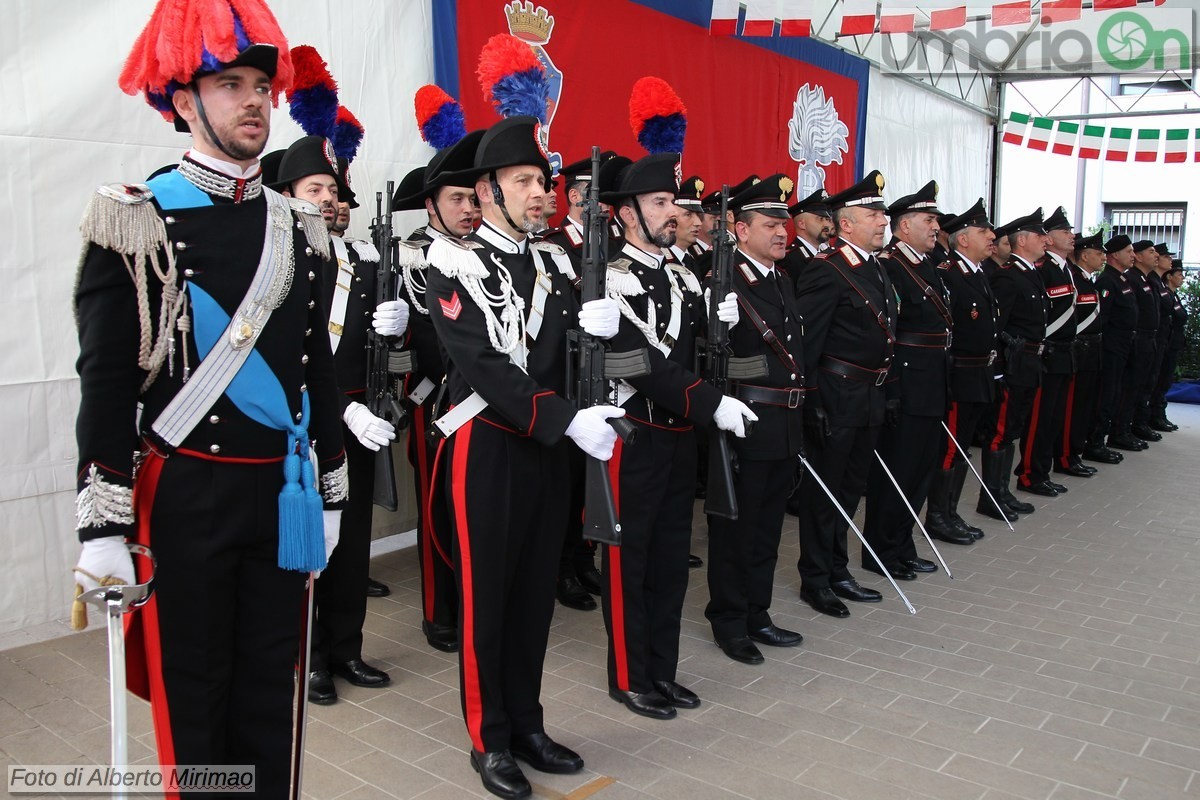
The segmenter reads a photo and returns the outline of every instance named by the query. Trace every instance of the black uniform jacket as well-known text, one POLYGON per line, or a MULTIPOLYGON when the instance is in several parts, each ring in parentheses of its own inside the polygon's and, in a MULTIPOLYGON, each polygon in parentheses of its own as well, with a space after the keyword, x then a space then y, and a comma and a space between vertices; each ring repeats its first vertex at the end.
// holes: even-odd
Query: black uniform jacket
POLYGON ((1068 268, 1076 293, 1075 319, 1076 325, 1076 338, 1074 346, 1075 366, 1077 371, 1098 371, 1101 366, 1101 345, 1100 336, 1103 329, 1104 320, 1098 290, 1092 276, 1073 262, 1068 262, 1068 268))
POLYGON ((990 283, 982 269, 974 269, 961 255, 954 253, 949 261, 938 267, 949 294, 954 322, 952 346, 951 396, 954 401, 962 403, 992 402, 995 394, 995 383, 992 365, 996 354, 998 327, 998 314, 990 283))
POLYGON ((1135 266, 1125 271, 1124 275, 1129 283, 1138 307, 1138 337, 1139 341, 1144 337, 1151 339, 1156 338, 1160 320, 1160 302, 1153 281, 1157 277, 1154 273, 1144 274, 1135 266))
POLYGON ((818 255, 802 270, 797 288, 799 307, 805 322, 804 344, 807 388, 806 409, 824 408, 831 425, 852 426, 879 425, 883 422, 885 395, 882 383, 845 377, 830 371, 829 366, 840 363, 885 374, 892 362, 897 309, 895 293, 884 269, 873 259, 865 259, 847 243, 838 243, 835 247, 818 255))
MULTIPOLYGON (((734 357, 764 356, 769 370, 766 377, 743 382, 748 385, 790 390, 798 403, 802 401, 801 391, 806 385, 805 351, 803 347, 804 323, 792 283, 785 275, 777 274, 775 281, 767 280, 741 251, 735 251, 732 275, 732 288, 739 298, 740 320, 729 332, 730 346, 734 357), (767 344, 745 310, 749 305, 791 357, 790 361, 767 344)), ((776 460, 794 458, 803 448, 803 407, 792 408, 750 401, 750 406, 758 418, 749 437, 732 440, 739 458, 751 460, 776 460)))
MULTIPOLYGON (((338 247, 335 241, 331 241, 331 259, 323 265, 322 304, 328 318, 331 313, 336 287, 340 284, 348 289, 345 314, 342 324, 341 337, 334 355, 338 385, 341 391, 339 395, 341 411, 352 402, 364 402, 368 362, 368 331, 372 330, 372 318, 375 305, 378 259, 371 261, 365 260, 350 242, 346 242, 345 263, 338 255, 338 247)), ((336 323, 330 318, 331 327, 336 323)))
POLYGON ((1038 349, 1045 337, 1046 323, 1046 298, 1042 280, 1037 270, 1014 254, 1005 265, 992 272, 991 283, 999 312, 998 327, 1001 346, 998 350, 997 369, 1013 386, 1034 387, 1039 385, 1043 368, 1038 349))
MULTIPOLYGON (((86 243, 75 294, 80 346, 77 368, 81 381, 81 401, 76 430, 79 450, 78 488, 82 493, 94 480, 125 488, 133 486, 134 453, 142 449, 142 437, 153 438, 149 428, 182 387, 184 378, 184 347, 191 373, 201 364, 192 335, 171 331, 176 349, 148 388, 141 390, 148 374, 138 363, 142 329, 135 285, 122 255, 93 241, 86 243)), ((294 274, 282 304, 274 310, 254 346, 283 387, 290 412, 297 420, 306 391, 310 401, 309 437, 316 443, 321 476, 331 475, 345 465, 337 387, 321 295, 322 259, 306 239, 298 212, 292 212, 294 274)), ((150 208, 165 222, 167 245, 174 252, 178 289, 188 284, 202 288, 231 317, 235 314, 255 274, 263 251, 268 209, 264 195, 238 203, 215 197, 211 205, 162 211, 156 199, 114 206, 116 228, 127 228, 131 216, 150 208)), ((226 395, 220 396, 178 449, 223 458, 280 459, 287 453, 288 433, 270 428, 243 414, 226 395)), ((133 534, 133 524, 93 516, 79 528, 80 539, 133 534)), ((147 267, 150 334, 157 339, 164 286, 152 269, 147 267)), ((160 247, 157 263, 165 270, 167 257, 160 247)))
POLYGON ((403 347, 412 351, 416 360, 416 369, 406 377, 406 391, 412 391, 423 378, 429 378, 434 384, 441 384, 446 374, 442 353, 430 314, 426 292, 429 270, 427 259, 428 250, 434 239, 443 235, 423 226, 413 231, 405 242, 397 243, 395 265, 401 279, 398 283, 400 299, 406 300, 410 307, 409 324, 402 341, 403 347))
POLYGON ((791 283, 795 285, 806 264, 817 255, 818 251, 797 235, 789 245, 784 257, 776 266, 781 269, 788 277, 791 283))
POLYGON ((1048 372, 1054 374, 1070 374, 1074 369, 1072 342, 1076 335, 1076 296, 1074 283, 1069 274, 1066 265, 1061 266, 1052 254, 1048 252, 1039 262, 1037 268, 1045 287, 1046 303, 1046 348, 1043 354, 1043 361, 1048 372))
POLYGON ((948 294, 941 278, 941 273, 930 259, 897 242, 885 250, 879 259, 885 269, 900 300, 896 330, 896 354, 886 385, 888 397, 900 399, 904 414, 942 418, 947 405, 949 360, 947 345, 953 322, 948 294))
POLYGON ((696 337, 704 334, 706 319, 700 285, 693 275, 667 251, 661 266, 657 258, 626 241, 617 256, 609 263, 608 294, 624 306, 618 333, 611 341, 611 350, 618 352, 647 349, 652 369, 649 374, 627 380, 637 393, 623 402, 628 417, 641 423, 668 429, 691 429, 693 422, 709 426, 723 395, 694 372, 696 337), (672 299, 674 295, 680 316, 677 333, 671 341, 672 299), (654 310, 653 344, 642 326, 648 326, 651 306, 654 310), (654 345, 659 341, 668 347, 666 353, 654 345), (630 312, 640 320, 640 325, 629 318, 630 312))
MULTIPOLYGON (((444 353, 451 406, 458 404, 477 391, 489 404, 476 418, 548 445, 560 442, 576 411, 565 398, 566 362, 566 331, 576 326, 579 303, 568 278, 552 267, 545 276, 551 287, 544 304, 542 326, 535 341, 526 336, 528 355, 524 371, 507 354, 497 350, 490 339, 484 312, 467 290, 467 283, 480 280, 483 291, 493 296, 502 295, 500 264, 511 277, 515 292, 523 301, 526 320, 531 313, 536 271, 528 240, 516 243, 486 222, 464 240, 442 239, 431 246, 426 296, 432 321, 444 353), (473 279, 457 271, 455 264, 465 263, 469 270, 483 270, 487 277, 473 279), (443 246, 449 258, 438 255, 443 246)), ((490 311, 499 316, 498 308, 490 311)))
POLYGON ((1123 272, 1111 265, 1105 267, 1095 279, 1095 285, 1098 290, 1104 334, 1135 332, 1139 326, 1139 309, 1137 299, 1134 295, 1134 288, 1125 274, 1135 268, 1123 272))

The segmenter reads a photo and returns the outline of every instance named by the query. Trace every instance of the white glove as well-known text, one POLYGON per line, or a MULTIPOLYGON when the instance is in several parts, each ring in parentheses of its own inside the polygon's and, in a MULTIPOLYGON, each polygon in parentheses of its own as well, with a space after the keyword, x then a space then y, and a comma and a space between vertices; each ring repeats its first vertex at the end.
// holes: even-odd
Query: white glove
POLYGON ((364 447, 373 451, 378 451, 382 446, 386 446, 395 439, 395 430, 392 424, 372 414, 366 406, 361 403, 353 402, 348 405, 343 414, 343 420, 357 439, 364 447))
POLYGON ((617 302, 609 298, 587 301, 582 306, 578 316, 580 328, 586 333, 599 338, 606 339, 615 336, 619 328, 620 312, 617 302))
MULTIPOLYGON (((717 319, 728 324, 730 328, 734 327, 740 320, 740 312, 738 306, 736 293, 731 292, 726 295, 724 300, 717 305, 717 319)), ((711 293, 711 289, 705 289, 704 296, 705 308, 709 307, 711 293)))
POLYGON ((617 435, 615 429, 606 421, 611 418, 618 418, 625 415, 625 410, 614 406, 600 405, 577 411, 566 431, 567 435, 588 455, 599 460, 606 461, 611 459, 617 435))
POLYGON ((110 579, 115 579, 121 583, 131 585, 136 584, 133 560, 122 536, 110 536, 93 539, 83 542, 78 562, 74 569, 76 582, 85 592, 98 588, 103 580, 106 586, 111 583, 110 579))
POLYGON ((340 534, 340 529, 342 510, 323 510, 323 520, 325 551, 327 562, 339 542, 340 534))
POLYGON ((736 398, 724 396, 712 418, 719 429, 733 433, 737 438, 745 438, 745 421, 755 422, 759 419, 746 405, 736 398))
POLYGON ((373 329, 380 335, 393 337, 403 335, 407 328, 410 310, 406 302, 399 300, 382 302, 376 309, 373 316, 373 329))

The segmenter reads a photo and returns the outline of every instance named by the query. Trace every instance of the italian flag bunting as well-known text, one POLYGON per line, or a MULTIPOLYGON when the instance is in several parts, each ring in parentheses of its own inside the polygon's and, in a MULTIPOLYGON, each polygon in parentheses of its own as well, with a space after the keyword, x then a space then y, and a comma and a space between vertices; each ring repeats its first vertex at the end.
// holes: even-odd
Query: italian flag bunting
POLYGON ((1085 125, 1083 129, 1082 140, 1080 144, 1078 156, 1085 159, 1099 159, 1102 149, 1105 132, 1105 128, 1101 126, 1097 126, 1085 125))
POLYGON ((1013 112, 1010 116, 1005 128, 1002 141, 1006 143, 1021 145, 1024 141, 1030 117, 1030 115, 1013 112))
POLYGON ((1063 121, 1058 123, 1058 128, 1053 147, 1053 153, 1061 155, 1072 155, 1074 151, 1076 143, 1078 137, 1079 127, 1077 123, 1063 121))
POLYGON ((1027 147, 1044 152, 1048 146, 1054 126, 1054 121, 1050 119, 1041 117, 1033 119, 1033 126, 1029 134, 1029 139, 1027 143, 1027 147))
POLYGON ((1194 157, 1195 161, 1200 162, 1200 128, 1195 130, 1196 136, 1196 144, 1194 152, 1194 157))
POLYGON ((1140 162, 1154 162, 1158 160, 1159 141, 1160 137, 1160 131, 1156 129, 1140 129, 1138 133, 1135 156, 1135 161, 1140 162))
POLYGON ((1165 148, 1165 163, 1179 163, 1186 162, 1189 143, 1189 131, 1185 129, 1170 129, 1166 131, 1165 148))
POLYGON ((1112 128, 1110 132, 1106 160, 1112 162, 1127 162, 1132 138, 1132 129, 1126 128, 1112 128))

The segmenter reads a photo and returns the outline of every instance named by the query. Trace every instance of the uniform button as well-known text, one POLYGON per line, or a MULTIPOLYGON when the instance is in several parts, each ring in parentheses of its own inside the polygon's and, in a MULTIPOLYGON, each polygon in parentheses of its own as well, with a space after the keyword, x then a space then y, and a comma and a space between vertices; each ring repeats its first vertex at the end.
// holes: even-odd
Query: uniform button
POLYGON ((193 269, 188 268, 184 270, 184 275, 189 278, 194 276, 195 272, 193 269))
POLYGON ((175 224, 176 218, 172 216, 168 215, 164 219, 165 224, 170 225, 175 224))
POLYGON ((649 285, 648 288, 648 290, 653 291, 655 287, 653 285, 649 285))
POLYGON ((305 254, 308 256, 312 256, 314 252, 312 248, 308 246, 306 246, 305 250, 305 254))
POLYGON ((295 420, 300 421, 302 418, 302 412, 297 412, 295 416, 295 420))
POLYGON ((364 311, 363 316, 366 317, 370 317, 371 315, 369 311, 364 311))
POLYGON ((217 444, 212 444, 209 449, 211 453, 215 454, 219 454, 221 447, 217 444))
POLYGON ((358 276, 355 276, 355 281, 357 282, 361 282, 362 280, 362 278, 358 276))
POLYGON ((312 310, 315 306, 315 301, 310 300, 308 304, 308 308, 312 310))
POLYGON ((567 316, 568 315, 568 311, 567 310, 563 310, 562 313, 563 316, 567 316))
POLYGON ((672 418, 668 418, 667 423, 669 425, 674 424, 675 420, 672 418))
POLYGON ((659 303, 655 305, 657 306, 656 307, 661 309, 663 304, 659 303))
POLYGON ((304 356, 303 354, 301 360, 302 364, 307 364, 309 360, 309 358, 306 353, 304 356))
POLYGON ((309 329, 306 329, 305 334, 306 337, 310 335, 312 331, 310 327, 309 329))
POLYGON ((790 374, 790 379, 794 381, 796 378, 797 377, 795 373, 791 373, 793 374, 790 374))
POLYGON ((792 341, 792 335, 788 334, 786 337, 786 341, 792 341))
POLYGON ((210 416, 208 421, 212 424, 216 424, 220 422, 219 416, 214 414, 210 416))
POLYGON ((178 241, 174 243, 177 250, 185 250, 188 248, 188 244, 182 241, 178 241))
POLYGON ((561 290, 555 290, 555 295, 561 295, 561 290))
POLYGON ((360 298, 365 300, 366 298, 367 300, 367 296, 364 292, 364 294, 360 294, 360 298))
POLYGON ((313 271, 309 271, 308 274, 308 279, 311 281, 315 280, 315 274, 313 271))
POLYGON ((307 386, 306 384, 302 384, 300 388, 301 393, 305 393, 307 390, 307 386))

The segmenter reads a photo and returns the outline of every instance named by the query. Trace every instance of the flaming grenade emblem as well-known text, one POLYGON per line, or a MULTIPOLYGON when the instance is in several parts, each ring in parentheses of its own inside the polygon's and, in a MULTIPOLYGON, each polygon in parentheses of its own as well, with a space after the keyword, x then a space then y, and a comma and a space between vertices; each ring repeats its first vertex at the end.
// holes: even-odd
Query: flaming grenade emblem
POLYGON ((848 128, 840 119, 832 98, 826 98, 823 87, 806 84, 798 90, 793 108, 793 115, 789 123, 789 154, 800 164, 797 181, 799 188, 796 196, 804 197, 824 187, 826 174, 821 165, 843 162, 843 153, 848 152, 848 128))

